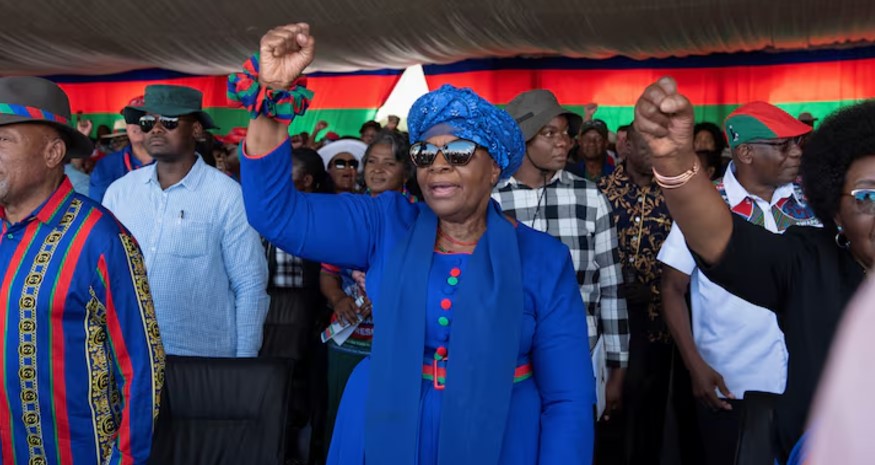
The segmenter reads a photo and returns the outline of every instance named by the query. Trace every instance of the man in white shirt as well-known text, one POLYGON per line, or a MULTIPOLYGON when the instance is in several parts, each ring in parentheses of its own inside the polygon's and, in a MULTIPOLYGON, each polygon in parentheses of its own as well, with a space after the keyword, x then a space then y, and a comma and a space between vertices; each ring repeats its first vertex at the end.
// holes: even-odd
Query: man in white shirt
MULTIPOLYGON (((657 258, 664 264, 662 283, 664 317, 692 378, 694 395, 699 399, 698 418, 708 465, 733 464, 739 429, 739 414, 742 409, 744 393, 751 391, 783 394, 787 376, 787 352, 783 336, 774 313, 738 298, 712 282, 699 270, 680 230, 674 225, 657 258), (688 284, 692 306, 692 322, 685 298, 688 284)), ((808 206, 796 179, 802 150, 800 144, 811 129, 777 107, 764 102, 753 102, 740 107, 725 120, 725 128, 734 158, 717 187, 732 212, 775 233, 782 233, 792 225, 821 225, 808 206)))
POLYGON ((247 220, 240 186, 225 174, 207 165, 195 150, 196 139, 205 129, 213 127, 212 119, 202 110, 202 93, 194 89, 180 86, 152 85, 146 88, 145 105, 128 107, 126 111, 135 115, 145 138, 144 145, 155 163, 130 172, 110 185, 102 201, 132 233, 142 248, 159 327, 167 354, 206 357, 256 357, 261 346, 263 326, 269 304, 267 289, 268 267, 259 236, 247 220))

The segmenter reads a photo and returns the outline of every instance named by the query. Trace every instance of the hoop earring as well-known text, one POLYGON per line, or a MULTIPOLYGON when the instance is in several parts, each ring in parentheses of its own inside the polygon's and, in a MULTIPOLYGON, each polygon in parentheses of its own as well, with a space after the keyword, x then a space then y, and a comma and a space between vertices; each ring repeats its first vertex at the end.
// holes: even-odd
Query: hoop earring
POLYGON ((844 229, 840 226, 838 226, 838 231, 835 237, 835 243, 839 248, 846 249, 850 246, 850 242, 844 233, 844 229))

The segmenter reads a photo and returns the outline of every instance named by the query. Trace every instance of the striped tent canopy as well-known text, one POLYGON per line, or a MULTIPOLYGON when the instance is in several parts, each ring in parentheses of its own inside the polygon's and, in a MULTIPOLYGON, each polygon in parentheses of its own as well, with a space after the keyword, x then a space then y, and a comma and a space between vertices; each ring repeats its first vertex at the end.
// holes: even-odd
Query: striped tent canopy
POLYGON ((535 3, 521 0, 442 1, 332 0, 313 1, 161 0, 143 2, 36 0, 5 8, 0 18, 0 75, 50 75, 70 93, 75 111, 81 111, 97 123, 111 125, 121 107, 150 83, 166 82, 191 85, 204 91, 207 108, 218 121, 223 133, 246 122, 243 112, 229 109, 224 98, 224 74, 234 71, 257 48, 259 36, 276 25, 298 21, 308 21, 317 40, 317 59, 310 68, 311 86, 316 92, 310 112, 294 124, 292 131, 310 130, 317 119, 328 120, 334 133, 356 135, 361 123, 373 117, 389 95, 405 66, 425 63, 429 86, 447 82, 471 86, 496 103, 505 104, 519 91, 537 87, 551 88, 573 108, 593 100, 602 106, 598 115, 614 126, 631 119, 630 107, 645 84, 662 74, 674 74, 699 107, 701 119, 718 121, 735 105, 757 97, 783 105, 794 114, 804 109, 820 116, 842 104, 875 95, 868 87, 871 80, 870 48, 875 42, 875 1, 768 0, 548 0, 535 3))
MULTIPOLYGON (((105 125, 111 128, 116 121, 122 119, 120 111, 132 98, 143 95, 146 86, 152 84, 169 84, 193 87, 203 92, 205 108, 220 128, 213 133, 224 135, 236 127, 246 127, 249 118, 246 111, 231 107, 226 97, 227 79, 226 75, 210 76, 198 76, 163 70, 147 70, 100 76, 59 75, 47 77, 59 84, 69 96, 73 112, 80 113, 77 117, 91 119, 94 123, 94 132, 99 125, 105 125)), ((380 106, 384 103, 402 74, 398 69, 349 73, 313 73, 308 76, 308 87, 315 92, 309 111, 303 116, 295 119, 290 129, 292 133, 305 131, 309 133, 317 121, 323 120, 330 122, 328 130, 343 135, 357 135, 362 123, 373 118, 380 106)))
POLYGON ((820 119, 838 108, 875 96, 875 47, 851 49, 771 53, 714 54, 702 57, 637 60, 622 58, 599 60, 556 58, 470 60, 448 65, 425 66, 425 72, 429 88, 434 90, 444 84, 471 88, 492 102, 501 105, 506 104, 521 92, 536 88, 551 89, 562 104, 583 115, 583 105, 593 101, 600 104, 596 117, 605 120, 612 129, 632 121, 635 102, 645 87, 662 76, 672 76, 677 80, 679 88, 695 105, 697 120, 721 123, 738 105, 757 100, 773 103, 795 116, 805 111, 820 119))

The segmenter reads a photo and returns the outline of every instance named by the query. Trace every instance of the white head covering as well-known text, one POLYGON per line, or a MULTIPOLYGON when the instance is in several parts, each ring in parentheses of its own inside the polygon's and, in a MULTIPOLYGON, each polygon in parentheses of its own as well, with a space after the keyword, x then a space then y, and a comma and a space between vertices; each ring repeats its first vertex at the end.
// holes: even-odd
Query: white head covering
POLYGON ((328 144, 318 150, 318 154, 320 155, 327 171, 330 161, 337 155, 341 153, 348 153, 356 158, 360 164, 359 169, 361 169, 361 162, 368 145, 361 141, 353 139, 342 139, 328 144))

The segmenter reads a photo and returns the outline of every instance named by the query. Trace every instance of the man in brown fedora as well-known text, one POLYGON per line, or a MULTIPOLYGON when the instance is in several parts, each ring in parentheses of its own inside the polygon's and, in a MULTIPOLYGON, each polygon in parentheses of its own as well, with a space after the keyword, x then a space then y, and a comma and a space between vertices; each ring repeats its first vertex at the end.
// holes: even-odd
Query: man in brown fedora
POLYGON ((86 464, 122 463, 145 464, 149 455, 162 378, 164 357, 141 253, 134 239, 107 210, 83 195, 75 193, 64 173, 64 161, 69 157, 88 157, 92 151, 92 142, 69 125, 70 110, 67 96, 58 86, 44 79, 29 77, 0 77, 0 313, 0 325, 3 377, 0 381, 0 455, 4 464, 22 463, 41 464, 79 463, 86 464))

